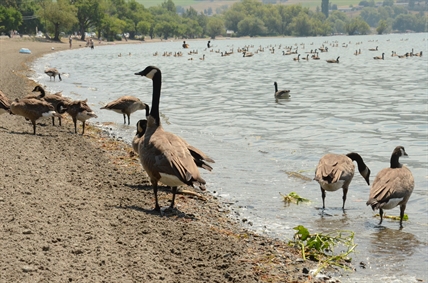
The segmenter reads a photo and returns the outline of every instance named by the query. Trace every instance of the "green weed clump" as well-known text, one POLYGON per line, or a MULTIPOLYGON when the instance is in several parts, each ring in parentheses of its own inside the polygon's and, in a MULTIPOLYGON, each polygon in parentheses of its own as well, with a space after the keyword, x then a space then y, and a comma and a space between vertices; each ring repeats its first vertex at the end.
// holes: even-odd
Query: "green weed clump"
POLYGON ((283 197, 283 201, 287 204, 293 203, 298 204, 301 202, 310 202, 309 199, 304 198, 300 196, 296 193, 294 192, 292 192, 287 195, 282 195, 281 193, 279 194, 283 197))
POLYGON ((315 275, 321 271, 321 270, 330 266, 337 266, 344 269, 350 269, 350 263, 352 259, 348 255, 354 251, 357 245, 354 242, 354 232, 350 231, 338 231, 325 234, 317 233, 309 233, 308 229, 301 225, 293 228, 296 232, 292 241, 289 241, 289 245, 300 249, 304 260, 308 259, 319 262, 319 266, 315 273, 315 275), (334 250, 338 247, 342 248, 339 253, 334 250))

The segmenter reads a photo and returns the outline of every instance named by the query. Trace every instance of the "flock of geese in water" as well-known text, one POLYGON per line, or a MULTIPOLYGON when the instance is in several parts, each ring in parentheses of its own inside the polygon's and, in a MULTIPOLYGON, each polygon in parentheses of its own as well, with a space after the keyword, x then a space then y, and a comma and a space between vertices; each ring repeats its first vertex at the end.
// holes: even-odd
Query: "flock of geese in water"
MULTIPOLYGON (((157 196, 158 182, 170 187, 172 191, 172 199, 168 209, 173 210, 178 186, 186 185, 205 190, 205 180, 201 177, 198 167, 210 171, 214 169, 207 163, 214 163, 213 159, 178 136, 164 130, 161 124, 159 108, 162 80, 162 74, 160 68, 149 66, 134 75, 143 76, 152 80, 153 84, 151 107, 134 96, 123 96, 107 104, 101 108, 114 111, 123 115, 124 123, 130 124, 130 115, 137 110, 146 110, 146 119, 137 121, 137 130, 132 142, 132 148, 139 157, 142 166, 149 177, 155 197, 155 211, 161 211, 157 196)), ((36 120, 45 117, 52 117, 53 126, 57 117, 60 127, 62 114, 67 113, 72 117, 75 133, 77 133, 77 120, 82 121, 83 128, 82 135, 84 134, 86 120, 97 117, 87 104, 87 100, 80 100, 74 101, 64 96, 60 93, 46 94, 43 88, 38 85, 33 89, 33 93, 10 103, 4 93, 0 91, 0 114, 7 113, 23 116, 26 120, 30 120, 33 126, 33 134, 36 134, 36 120), (35 96, 34 92, 41 93, 35 96)), ((373 210, 380 209, 380 225, 383 219, 383 210, 400 206, 400 228, 404 227, 402 223, 405 209, 414 187, 414 179, 410 170, 399 162, 399 157, 408 156, 403 146, 398 146, 393 150, 390 160, 390 166, 380 171, 374 180, 370 190, 369 198, 366 204, 371 206, 373 210)), ((316 167, 314 180, 318 182, 320 186, 324 211, 326 192, 338 191, 341 187, 343 191, 343 207, 344 211, 347 193, 355 171, 354 160, 360 173, 370 186, 370 170, 358 153, 352 152, 344 155, 330 153, 323 156, 316 167)), ((275 91, 274 95, 278 98, 290 98, 290 90, 278 90, 278 84, 274 82, 275 91)), ((45 71, 47 75, 55 80, 56 75, 61 80, 60 72, 53 68, 45 71)), ((250 48, 238 49, 247 57, 250 48)), ((328 47, 322 46, 319 51, 328 52, 328 47)), ((339 63, 339 57, 335 60, 326 60, 330 63, 339 63)), ((417 55, 412 52, 407 56, 422 56, 422 51, 417 55)), ((318 50, 312 56, 318 57, 318 50)), ((381 58, 373 58, 378 59, 385 58, 383 53, 381 58)), ((297 51, 290 50, 283 53, 297 51)))

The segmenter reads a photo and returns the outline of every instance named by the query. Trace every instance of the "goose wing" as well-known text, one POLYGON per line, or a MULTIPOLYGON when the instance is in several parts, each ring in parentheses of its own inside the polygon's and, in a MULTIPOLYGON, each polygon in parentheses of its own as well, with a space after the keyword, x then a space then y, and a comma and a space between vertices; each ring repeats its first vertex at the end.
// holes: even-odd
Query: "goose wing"
POLYGON ((407 167, 403 166, 402 168, 386 168, 380 171, 377 175, 372 185, 370 192, 369 200, 367 201, 367 205, 370 205, 374 208, 379 208, 383 203, 387 203, 391 199, 398 199, 403 198, 407 195, 409 191, 412 192, 414 187, 414 179, 412 174, 407 167))
MULTIPOLYGON (((156 174, 156 179, 161 179, 161 175, 164 174, 177 177, 182 183, 189 185, 195 185, 203 189, 205 182, 201 177, 197 168, 193 157, 187 147, 187 144, 179 137, 171 133, 163 131, 160 133, 158 132, 162 129, 158 129, 153 135, 146 135, 143 142, 143 153, 141 157, 142 159, 143 165, 149 174, 156 174)), ((176 186, 176 184, 165 184, 167 185, 176 186)))
POLYGON ((346 180, 350 177, 352 178, 354 173, 355 167, 352 161, 347 156, 343 155, 331 154, 327 154, 321 158, 315 172, 315 180, 321 183, 335 183, 340 180, 346 180))

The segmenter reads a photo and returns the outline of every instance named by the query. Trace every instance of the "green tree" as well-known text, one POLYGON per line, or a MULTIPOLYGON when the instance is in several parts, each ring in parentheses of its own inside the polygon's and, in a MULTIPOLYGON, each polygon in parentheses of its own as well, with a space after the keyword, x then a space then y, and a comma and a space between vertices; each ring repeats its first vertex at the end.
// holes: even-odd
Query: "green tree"
POLYGON ((10 36, 10 31, 13 30, 18 30, 19 26, 21 25, 23 20, 22 18, 22 14, 16 9, 12 7, 8 7, 0 6, 0 32, 4 32, 10 36))
POLYGON ((362 10, 360 14, 361 18, 372 27, 375 27, 378 23, 381 18, 381 16, 376 8, 370 7, 369 7, 362 9, 362 10))
POLYGON ((290 25, 293 32, 293 35, 300 36, 308 36, 312 35, 312 27, 311 23, 310 18, 307 13, 306 13, 302 11, 297 17, 294 17, 290 25))
POLYGON ((40 8, 37 13, 40 17, 45 20, 50 24, 47 28, 53 32, 54 36, 53 40, 60 41, 59 35, 61 30, 67 31, 78 21, 76 16, 77 10, 75 6, 70 4, 70 2, 66 0, 57 0, 56 2, 52 2, 48 0, 42 2, 41 10, 40 8))
POLYGON ((117 34, 122 34, 126 26, 126 22, 114 16, 107 16, 102 19, 101 23, 102 31, 104 35, 107 39, 108 41, 112 41, 116 38, 117 34))
POLYGON ((414 30, 416 17, 414 15, 410 14, 400 14, 394 19, 393 23, 392 28, 401 32, 405 32, 407 30, 414 30))
POLYGON ((322 0, 321 6, 321 10, 322 12, 326 17, 327 19, 329 16, 329 0, 322 0))
POLYGON ((378 24, 378 26, 376 30, 378 34, 381 34, 387 30, 388 26, 388 24, 386 20, 380 20, 378 24))
MULTIPOLYGON (((130 38, 133 39, 135 38, 135 35, 138 31, 138 24, 141 22, 149 23, 153 22, 153 17, 151 13, 146 9, 145 9, 143 5, 139 3, 134 0, 132 0, 128 2, 128 12, 126 16, 128 20, 127 23, 128 23, 127 27, 130 34, 130 38)), ((142 26, 139 27, 142 28, 142 26)), ((146 34, 148 33, 143 33, 146 34)))
POLYGON ((77 9, 77 16, 79 31, 81 35, 81 39, 85 41, 85 32, 89 30, 89 28, 97 26, 100 23, 104 16, 105 10, 102 5, 101 0, 75 0, 75 6, 77 9))
POLYGON ((362 35, 367 34, 370 32, 370 26, 360 17, 356 17, 349 21, 346 25, 346 30, 349 35, 362 34, 362 35))
POLYGON ((213 16, 215 17, 210 17, 207 24, 207 33, 213 40, 216 36, 224 34, 225 30, 225 27, 223 19, 219 17, 213 16))
POLYGON ((248 35, 251 36, 261 35, 266 34, 267 30, 262 20, 253 16, 247 16, 247 17, 238 23, 238 31, 239 35, 244 36, 248 35))
POLYGON ((176 13, 176 7, 173 1, 172 0, 168 0, 166 1, 161 4, 162 8, 163 8, 170 12, 176 13))

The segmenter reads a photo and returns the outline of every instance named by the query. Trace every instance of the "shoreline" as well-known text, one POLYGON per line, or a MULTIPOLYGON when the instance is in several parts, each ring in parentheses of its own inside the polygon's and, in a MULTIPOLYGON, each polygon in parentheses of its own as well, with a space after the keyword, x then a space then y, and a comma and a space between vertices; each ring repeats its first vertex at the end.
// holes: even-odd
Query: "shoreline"
MULTIPOLYGON (((62 282, 66 281, 91 282, 109 281, 114 282, 311 282, 325 282, 303 273, 304 268, 313 269, 316 263, 302 260, 297 251, 282 241, 258 235, 246 229, 231 218, 216 198, 209 194, 202 194, 206 201, 194 197, 177 195, 178 213, 162 216, 152 213, 153 192, 138 159, 130 155, 131 145, 111 139, 91 125, 84 136, 74 134, 70 120, 66 118, 62 126, 52 126, 50 120, 40 121, 37 126, 37 135, 33 136, 30 125, 22 117, 3 115, 0 130, 0 144, 6 150, 1 160, 5 169, 0 175, 3 181, 0 191, 1 220, 4 228, 0 234, 0 246, 5 254, 0 261, 1 270, 0 281, 11 282, 62 282)), ((28 78, 31 63, 37 58, 51 52, 70 50, 68 43, 42 42, 14 38, 0 40, 1 61, 0 88, 10 100, 28 95, 36 83, 28 78), (30 48, 31 54, 18 54, 21 47, 30 48)), ((167 188, 160 186, 159 201, 164 205, 172 196, 167 188)), ((73 42, 72 49, 83 48, 73 42)))

